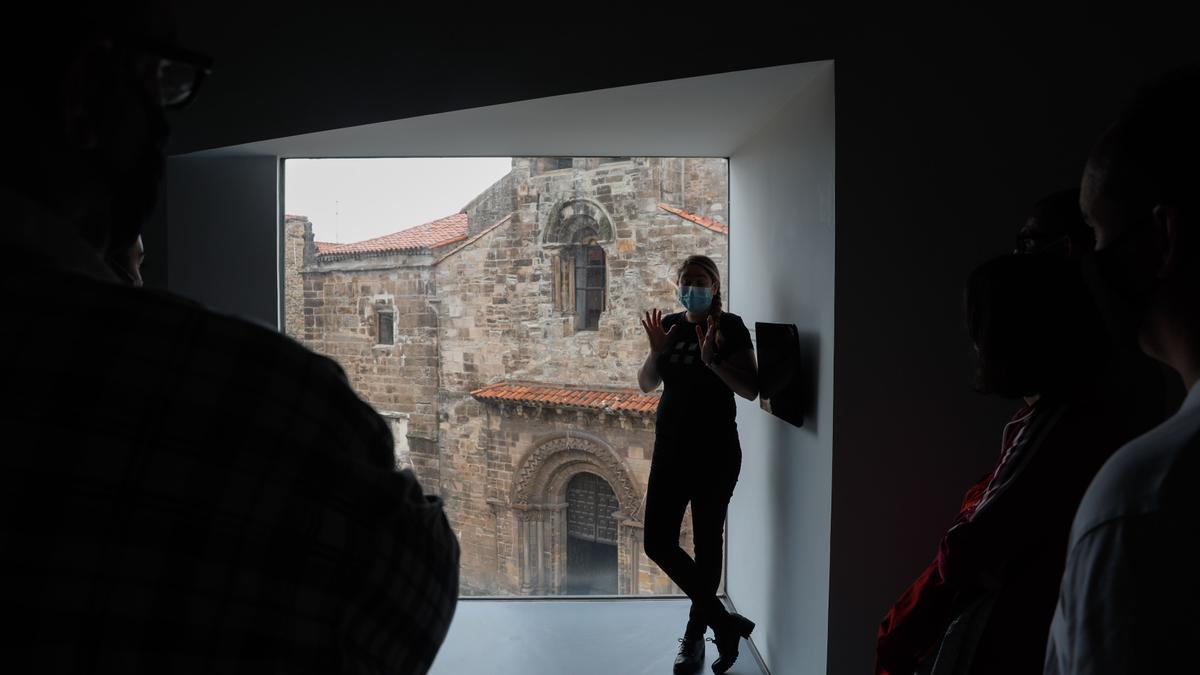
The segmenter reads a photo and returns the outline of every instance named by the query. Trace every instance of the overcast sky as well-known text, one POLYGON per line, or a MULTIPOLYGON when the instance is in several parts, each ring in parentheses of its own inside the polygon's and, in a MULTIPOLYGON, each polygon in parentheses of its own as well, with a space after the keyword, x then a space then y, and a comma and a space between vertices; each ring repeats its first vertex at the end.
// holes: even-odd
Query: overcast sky
POLYGON ((508 172, 511 167, 511 158, 355 159, 289 159, 285 167, 285 213, 308 216, 312 222, 316 240, 340 243, 353 242, 384 235, 454 214, 508 172))

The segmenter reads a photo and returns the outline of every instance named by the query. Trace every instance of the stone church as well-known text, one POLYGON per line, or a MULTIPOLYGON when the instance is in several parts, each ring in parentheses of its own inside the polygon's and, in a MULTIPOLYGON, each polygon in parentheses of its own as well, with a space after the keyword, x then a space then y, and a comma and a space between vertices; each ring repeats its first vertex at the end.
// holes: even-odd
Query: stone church
MULTIPOLYGON (((643 502, 653 446, 657 393, 641 394, 635 376, 649 349, 639 319, 648 308, 677 311, 673 281, 676 265, 689 254, 702 253, 715 259, 725 275, 728 245, 727 162, 721 158, 513 158, 511 171, 454 215, 367 241, 337 244, 314 241, 312 222, 300 214, 285 217, 285 327, 289 335, 341 364, 357 392, 391 422, 399 464, 413 469, 427 490, 442 495, 462 548, 461 589, 464 595, 640 594, 679 592, 642 551, 643 502)), ((690 514, 681 541, 690 551, 690 514)))

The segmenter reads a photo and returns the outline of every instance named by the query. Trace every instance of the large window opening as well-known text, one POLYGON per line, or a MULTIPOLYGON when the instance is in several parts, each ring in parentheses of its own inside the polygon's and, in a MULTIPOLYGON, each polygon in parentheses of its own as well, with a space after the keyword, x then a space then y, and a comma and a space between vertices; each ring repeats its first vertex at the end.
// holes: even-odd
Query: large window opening
MULTIPOLYGON (((441 495, 461 546, 461 594, 470 596, 667 595, 680 592, 642 551, 645 492, 653 453, 658 392, 641 393, 635 377, 648 349, 639 318, 648 310, 679 311, 673 279, 679 262, 696 252, 713 257, 728 280, 728 170, 722 158, 608 157, 507 157, 503 158, 286 160, 282 282, 285 331, 304 345, 339 362, 357 393, 387 419, 394 433, 396 464, 415 473, 427 492, 441 495)), ((690 519, 685 518, 680 544, 691 553, 690 519)))

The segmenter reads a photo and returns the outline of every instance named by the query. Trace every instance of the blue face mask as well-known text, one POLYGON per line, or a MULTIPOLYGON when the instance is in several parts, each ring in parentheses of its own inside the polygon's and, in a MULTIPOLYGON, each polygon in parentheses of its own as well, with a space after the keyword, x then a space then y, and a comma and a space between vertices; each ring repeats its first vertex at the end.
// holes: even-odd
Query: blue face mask
POLYGON ((710 288, 684 285, 678 288, 677 293, 677 297, 682 305, 690 312, 695 313, 702 313, 710 308, 712 301, 712 293, 710 288))

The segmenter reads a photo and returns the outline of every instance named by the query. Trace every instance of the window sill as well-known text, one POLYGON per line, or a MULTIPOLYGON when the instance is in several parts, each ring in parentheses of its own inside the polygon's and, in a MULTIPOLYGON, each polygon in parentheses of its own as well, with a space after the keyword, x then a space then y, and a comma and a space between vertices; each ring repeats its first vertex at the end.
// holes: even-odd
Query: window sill
MULTIPOLYGON (((690 603, 686 598, 655 596, 589 596, 585 598, 460 598, 450 630, 429 672, 433 675, 457 675, 461 673, 484 672, 499 675, 537 673, 571 673, 575 675, 608 675, 614 672, 671 672, 678 639, 687 621, 690 603), (617 652, 612 651, 613 644, 623 645, 617 652)), ((742 654, 730 674, 760 675, 766 672, 760 665, 752 642, 742 642, 742 654)), ((717 658, 715 645, 706 642, 706 664, 717 658)))

